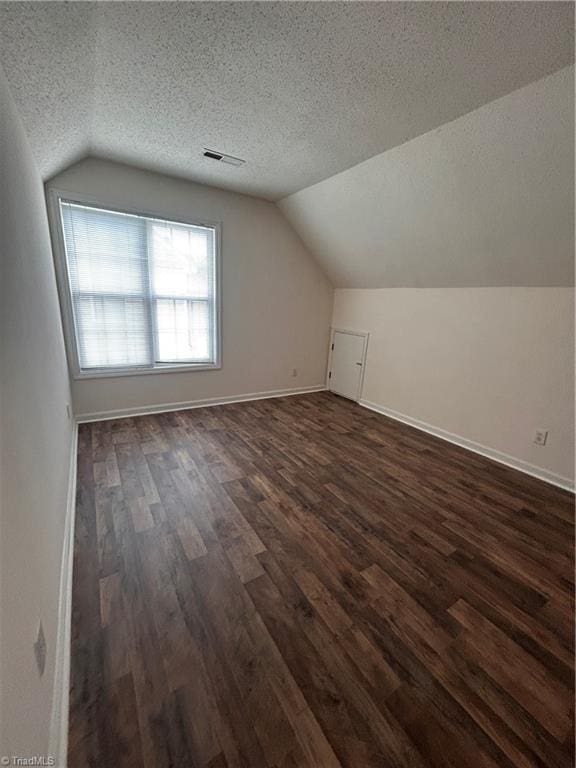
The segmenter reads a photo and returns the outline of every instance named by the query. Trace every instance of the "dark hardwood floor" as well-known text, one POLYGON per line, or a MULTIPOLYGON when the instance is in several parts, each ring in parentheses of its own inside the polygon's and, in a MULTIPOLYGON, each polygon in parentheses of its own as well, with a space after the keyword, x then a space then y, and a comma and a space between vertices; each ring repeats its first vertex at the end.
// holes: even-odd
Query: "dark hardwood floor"
POLYGON ((75 539, 69 766, 96 766, 298 768, 372 768, 572 766, 573 612, 573 496, 560 490, 326 393, 320 393, 82 425, 79 434, 78 487, 75 539))

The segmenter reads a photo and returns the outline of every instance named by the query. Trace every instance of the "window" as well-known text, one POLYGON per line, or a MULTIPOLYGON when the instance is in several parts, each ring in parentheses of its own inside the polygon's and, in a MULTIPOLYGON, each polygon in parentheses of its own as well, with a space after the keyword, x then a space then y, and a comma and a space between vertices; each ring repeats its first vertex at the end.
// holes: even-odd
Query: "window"
POLYGON ((59 225, 65 263, 58 266, 70 321, 68 330, 78 377, 189 368, 218 367, 218 298, 217 229, 213 226, 179 223, 145 215, 110 210, 57 197, 59 225))

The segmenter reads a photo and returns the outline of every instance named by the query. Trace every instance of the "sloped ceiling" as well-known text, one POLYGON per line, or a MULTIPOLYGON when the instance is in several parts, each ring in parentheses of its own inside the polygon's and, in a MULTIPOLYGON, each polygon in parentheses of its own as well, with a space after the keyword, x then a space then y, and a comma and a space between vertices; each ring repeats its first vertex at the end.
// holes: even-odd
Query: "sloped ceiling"
POLYGON ((282 200, 279 205, 337 287, 398 287, 567 286, 574 285, 574 67, 569 67, 484 106, 456 120, 282 200))
POLYGON ((566 66, 573 60, 573 4, 566 2, 245 2, 71 2, 0 2, 0 59, 45 179, 88 153, 275 200, 306 187, 435 128, 501 96, 566 66), (220 165, 200 156, 205 145, 246 159, 241 168, 220 165))

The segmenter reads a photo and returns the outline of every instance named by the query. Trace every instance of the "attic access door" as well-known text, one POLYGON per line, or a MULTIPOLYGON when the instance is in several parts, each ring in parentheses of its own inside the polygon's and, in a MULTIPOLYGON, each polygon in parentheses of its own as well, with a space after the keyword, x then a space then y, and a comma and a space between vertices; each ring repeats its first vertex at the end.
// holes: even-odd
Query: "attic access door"
POLYGON ((363 333, 334 329, 332 335, 329 367, 328 390, 355 401, 360 400, 368 335, 363 333))

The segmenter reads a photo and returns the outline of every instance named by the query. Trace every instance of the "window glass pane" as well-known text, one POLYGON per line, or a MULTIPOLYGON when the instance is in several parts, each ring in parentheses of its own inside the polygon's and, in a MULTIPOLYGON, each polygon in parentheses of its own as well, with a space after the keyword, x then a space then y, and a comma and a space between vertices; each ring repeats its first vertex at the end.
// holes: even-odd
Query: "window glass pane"
POLYGON ((113 297, 87 296, 76 296, 74 309, 77 329, 80 364, 82 369, 122 366, 145 366, 151 364, 151 348, 148 331, 148 308, 145 299, 113 297))
POLYGON ((164 364, 206 363, 215 362, 216 312, 216 232, 214 228, 170 222, 148 216, 110 211, 61 199, 60 206, 68 277, 80 369, 147 367, 164 364))
POLYGON ((157 361, 162 362, 194 360, 199 361, 209 361, 212 357, 211 351, 210 304, 206 301, 192 301, 176 299, 157 299, 156 304, 157 338, 157 361))
POLYGON ((210 229, 155 222, 151 226, 151 258, 152 288, 154 294, 158 296, 184 296, 198 298, 208 298, 212 295, 214 232, 210 229))
POLYGON ((147 290, 146 239, 146 224, 140 217, 106 211, 62 202, 62 217, 69 272, 72 290, 84 292, 130 294, 141 295, 147 290))

